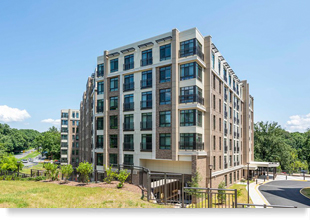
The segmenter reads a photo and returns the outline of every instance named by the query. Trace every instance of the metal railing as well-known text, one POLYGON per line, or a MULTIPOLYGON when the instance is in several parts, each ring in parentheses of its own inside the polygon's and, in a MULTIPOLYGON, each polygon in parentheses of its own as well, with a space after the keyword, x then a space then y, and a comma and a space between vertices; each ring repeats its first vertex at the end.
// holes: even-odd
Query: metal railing
POLYGON ((187 95, 180 95, 179 98, 179 103, 186 103, 197 102, 203 105, 204 105, 204 98, 196 94, 191 94, 187 95))
POLYGON ((123 64, 123 69, 124 71, 127 70, 135 68, 134 67, 134 62, 131 62, 123 64))
POLYGON ((124 83, 123 86, 123 91, 126 92, 124 91, 129 91, 134 90, 134 82, 130 82, 128 83, 124 83))
POLYGON ((152 152, 152 142, 141 142, 140 145, 140 151, 143 151, 152 152))
POLYGON ((140 122, 140 129, 143 130, 152 130, 152 121, 144 121, 140 122))
POLYGON ((103 106, 97 106, 97 113, 102 113, 104 109, 103 106))
POLYGON ((182 150, 204 150, 204 143, 200 142, 186 142, 180 141, 179 144, 179 149, 182 150))
POLYGON ((142 80, 140 81, 140 85, 141 89, 148 88, 152 88, 152 79, 145 79, 147 80, 142 80))
POLYGON ((96 149, 103 149, 103 143, 96 143, 96 149))
POLYGON ((197 54, 203 61, 204 59, 204 55, 200 49, 198 48, 200 47, 194 47, 187 49, 179 50, 179 56, 180 58, 190 56, 195 55, 197 54))
POLYGON ((124 142, 123 145, 123 150, 126 151, 134 151, 134 143, 132 142, 124 142))
POLYGON ((144 109, 152 109, 152 100, 144 100, 146 101, 142 101, 140 102, 141 106, 141 110, 144 109))
POLYGON ((153 63, 153 57, 150 58, 142 59, 141 60, 141 64, 140 62, 141 66, 152 65, 153 63))
POLYGON ((123 130, 126 131, 133 131, 134 129, 134 122, 130 122, 128 123, 124 122, 123 125, 123 130))
POLYGON ((133 111, 134 109, 134 102, 125 102, 123 105, 123 110, 126 111, 133 111))
POLYGON ((268 208, 297 208, 297 206, 288 206, 278 205, 274 205, 258 204, 249 204, 241 203, 237 203, 237 208, 249 208, 250 206, 268 208))

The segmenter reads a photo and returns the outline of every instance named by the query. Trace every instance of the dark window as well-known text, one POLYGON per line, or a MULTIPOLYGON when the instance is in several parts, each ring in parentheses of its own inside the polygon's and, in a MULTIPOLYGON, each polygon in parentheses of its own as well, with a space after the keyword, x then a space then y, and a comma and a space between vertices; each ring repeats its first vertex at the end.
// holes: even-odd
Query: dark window
POLYGON ((97 120, 97 130, 103 130, 103 117, 98 117, 97 120))
POLYGON ((171 44, 167 44, 167 45, 160 46, 160 61, 165 60, 171 59, 171 44))
POLYGON ((133 159, 133 155, 124 154, 124 165, 134 165, 133 159))
POLYGON ((101 166, 103 166, 103 155, 104 154, 100 153, 95 154, 97 155, 97 161, 96 165, 101 166))
POLYGON ((104 64, 101 64, 97 65, 97 77, 103 77, 104 75, 104 64))
POLYGON ((116 78, 111 78, 110 81, 110 91, 118 91, 118 77, 114 77, 116 78))
POLYGON ((124 124, 123 130, 126 131, 126 130, 129 131, 134 130, 134 118, 133 114, 128 114, 130 115, 124 115, 124 122, 123 126, 124 124))
POLYGON ((117 110, 118 108, 118 97, 116 96, 114 97, 110 97, 110 110, 117 110))
POLYGON ((181 110, 180 113, 180 126, 191 126, 195 125, 195 115, 196 111, 192 109, 190 110, 181 110))
POLYGON ((159 125, 161 127, 170 127, 171 125, 171 111, 162 111, 160 112, 159 125))
POLYGON ((110 129, 117 129, 118 127, 118 116, 116 115, 112 116, 110 116, 110 129))
POLYGON ((215 66, 215 56, 213 52, 212 54, 212 66, 213 70, 215 66))
POLYGON ((159 91, 160 99, 159 101, 161 102, 159 103, 160 105, 171 104, 171 89, 163 89, 159 91))
POLYGON ((113 165, 117 165, 118 164, 117 159, 117 154, 109 154, 109 162, 110 166, 113 165))
POLYGON ((142 51, 142 53, 141 66, 151 65, 152 63, 152 49, 150 49, 148 50, 142 51))
POLYGON ((151 88, 152 86, 152 70, 148 70, 150 71, 146 71, 142 72, 141 87, 141 89, 146 88, 151 88))
POLYGON ((98 148, 102 149, 103 147, 103 135, 98 135, 97 137, 97 141, 96 148, 98 148))
POLYGON ((213 170, 217 169, 216 168, 216 158, 217 157, 213 156, 213 170))
POLYGON ((102 100, 97 100, 97 113, 103 112, 104 108, 103 103, 104 105, 104 101, 102 100))
POLYGON ((117 135, 110 135, 110 148, 117 148, 118 146, 118 142, 117 135))
POLYGON ((152 134, 142 134, 141 143, 141 151, 152 151, 152 134))
POLYGON ((104 81, 100 81, 102 82, 98 82, 97 85, 97 94, 99 95, 104 93, 104 81))
POLYGON ((166 66, 168 67, 163 67, 159 69, 160 75, 160 80, 159 78, 160 83, 166 82, 170 82, 171 80, 171 66, 166 66))
POLYGON ((197 78, 198 80, 202 81, 202 67, 198 64, 195 62, 191 63, 189 63, 181 65, 180 68, 181 71, 180 76, 180 80, 185 80, 193 78, 197 78))
POLYGON ((201 134, 191 133, 181 133, 180 136, 180 144, 179 148, 183 150, 185 149, 185 150, 189 149, 190 150, 203 150, 202 136, 201 134))
POLYGON ((133 134, 125 134, 124 137, 124 151, 133 151, 134 149, 134 138, 133 134))
POLYGON ((124 98, 124 111, 133 111, 134 109, 134 102, 133 97, 134 95, 132 94, 128 94, 130 95, 125 95, 124 98))
POLYGON ((132 74, 128 75, 125 75, 124 78, 123 91, 126 92, 124 91, 129 91, 134 90, 134 75, 132 74))
POLYGON ((151 112, 149 113, 142 113, 141 117, 142 115, 141 127, 140 125, 142 131, 143 130, 152 130, 152 114, 151 112))
POLYGON ((159 149, 171 149, 171 134, 160 134, 160 141, 159 139, 160 144, 159 149))
POLYGON ((201 104, 205 103, 202 97, 202 89, 196 86, 190 86, 188 87, 184 87, 180 88, 180 98, 179 102, 182 103, 197 102, 201 104))
POLYGON ((124 57, 124 68, 122 69, 126 70, 133 69, 134 67, 134 56, 135 55, 131 54, 124 57))
POLYGON ((142 95, 141 105, 141 109, 151 109, 152 107, 152 92, 150 91, 148 92, 143 92, 142 95))
POLYGON ((119 71, 118 70, 118 58, 115 59, 111 60, 110 61, 110 71, 111 73, 119 71))
POLYGON ((197 54, 202 60, 204 60, 204 56, 202 52, 202 46, 199 41, 196 38, 181 42, 180 43, 180 57, 185 57, 197 54))

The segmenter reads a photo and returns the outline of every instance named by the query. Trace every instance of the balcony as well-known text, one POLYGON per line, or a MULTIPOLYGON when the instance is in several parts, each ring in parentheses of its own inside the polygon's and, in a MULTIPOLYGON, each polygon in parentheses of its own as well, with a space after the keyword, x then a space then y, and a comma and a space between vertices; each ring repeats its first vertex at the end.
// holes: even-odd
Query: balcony
POLYGON ((153 63, 153 57, 150 58, 142 59, 141 60, 141 66, 143 66, 152 65, 153 63))
POLYGON ((149 79, 145 80, 141 80, 140 85, 141 83, 141 89, 148 88, 152 88, 152 79, 149 79))
POLYGON ((123 86, 123 92, 129 91, 133 91, 134 89, 134 82, 130 82, 128 83, 124 83, 123 86))
POLYGON ((126 151, 134 151, 134 143, 132 142, 124 142, 123 145, 123 150, 126 151))
POLYGON ((144 121, 140 122, 140 129, 143 130, 152 130, 152 121, 144 121))
POLYGON ((123 126, 123 130, 126 131, 133 131, 134 129, 134 122, 125 123, 124 121, 123 126))
POLYGON ((140 145, 140 151, 152 152, 152 143, 150 142, 141 142, 140 145))
POLYGON ((126 102, 128 103, 124 103, 123 106, 123 111, 133 111, 134 109, 134 102, 126 102))
POLYGON ((103 106, 97 106, 97 113, 103 113, 104 109, 103 106))
POLYGON ((127 70, 135 68, 134 67, 134 62, 131 62, 123 64, 123 69, 124 71, 127 70))
POLYGON ((204 143, 200 142, 179 142, 179 149, 182 150, 204 150, 204 143))
POLYGON ((203 61, 204 59, 204 55, 201 50, 197 47, 195 47, 187 49, 179 50, 179 56, 180 58, 185 57, 187 57, 193 55, 198 55, 203 61))
POLYGON ((96 143, 96 149, 103 149, 103 143, 96 143))
POLYGON ((180 95, 179 98, 179 103, 188 103, 197 102, 203 105, 204 105, 204 98, 196 94, 192 94, 188 95, 180 95))
POLYGON ((146 101, 141 101, 140 105, 141 103, 141 110, 146 109, 152 109, 152 100, 144 100, 146 101))

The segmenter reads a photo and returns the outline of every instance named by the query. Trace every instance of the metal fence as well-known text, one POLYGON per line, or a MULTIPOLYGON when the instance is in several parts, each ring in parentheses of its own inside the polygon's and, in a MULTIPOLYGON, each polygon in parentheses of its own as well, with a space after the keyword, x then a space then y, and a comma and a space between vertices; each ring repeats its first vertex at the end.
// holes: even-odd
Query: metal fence
POLYGON ((274 205, 258 204, 249 204, 237 203, 237 207, 240 208, 245 208, 256 207, 271 208, 298 208, 295 206, 290 206, 274 205))

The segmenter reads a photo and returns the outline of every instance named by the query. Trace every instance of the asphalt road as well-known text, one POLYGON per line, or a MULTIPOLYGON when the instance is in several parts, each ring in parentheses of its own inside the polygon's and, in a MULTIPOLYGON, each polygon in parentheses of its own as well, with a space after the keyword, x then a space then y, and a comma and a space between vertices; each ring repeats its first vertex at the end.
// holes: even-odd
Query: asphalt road
POLYGON ((307 198, 300 194, 300 190, 305 187, 310 187, 310 182, 287 180, 281 180, 279 181, 272 181, 263 185, 262 185, 258 188, 271 205, 297 206, 299 208, 310 208, 310 199, 307 198))

